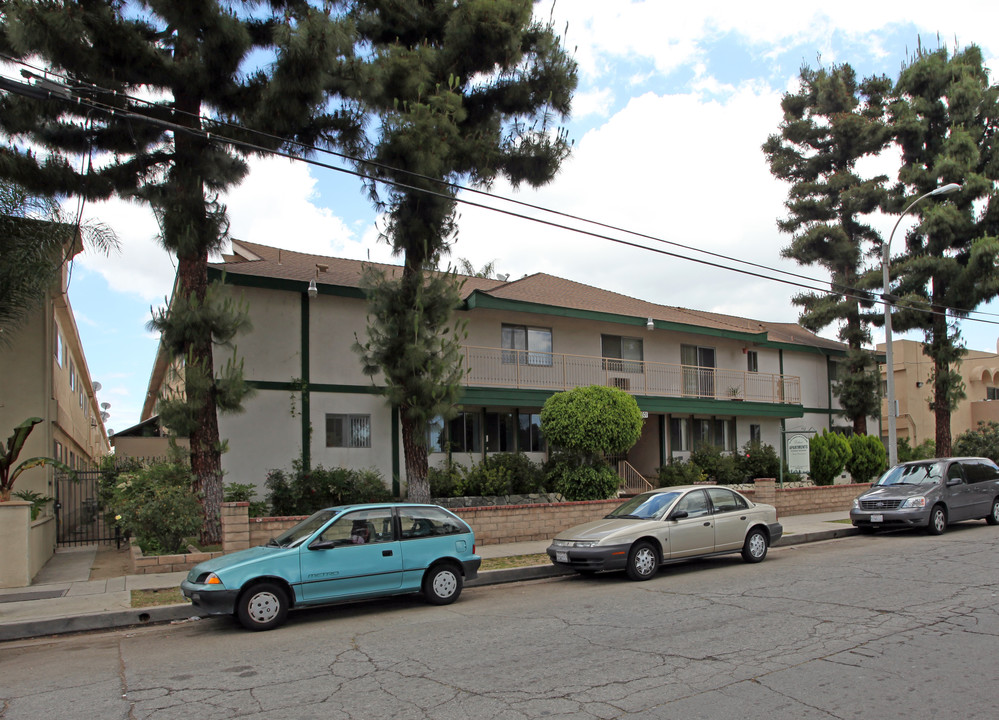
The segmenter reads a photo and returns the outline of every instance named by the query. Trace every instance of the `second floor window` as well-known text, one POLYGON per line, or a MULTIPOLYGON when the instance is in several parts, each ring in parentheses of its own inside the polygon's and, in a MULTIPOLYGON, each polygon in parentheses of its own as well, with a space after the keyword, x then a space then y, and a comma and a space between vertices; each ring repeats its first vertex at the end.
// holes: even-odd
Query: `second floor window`
POLYGON ((758 356, 758 351, 747 351, 747 371, 755 373, 759 371, 758 356))
POLYGON ((987 387, 987 400, 999 400, 999 388, 995 387, 987 387))
POLYGON ((642 372, 642 363, 644 359, 643 342, 642 338, 635 338, 610 335, 601 335, 601 344, 604 369, 609 371, 624 372, 642 372))
POLYGON ((541 366, 552 366, 552 332, 550 328, 543 328, 509 325, 503 325, 501 339, 503 352, 502 359, 504 364, 521 364, 541 366))

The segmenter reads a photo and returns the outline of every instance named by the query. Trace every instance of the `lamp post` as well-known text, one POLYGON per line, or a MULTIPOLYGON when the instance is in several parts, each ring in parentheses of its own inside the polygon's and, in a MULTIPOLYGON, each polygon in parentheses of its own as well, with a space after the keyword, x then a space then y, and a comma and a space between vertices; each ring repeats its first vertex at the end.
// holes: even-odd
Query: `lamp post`
POLYGON ((951 194, 961 189, 961 185, 950 182, 914 199, 901 213, 891 232, 888 242, 882 247, 882 270, 883 278, 882 299, 884 303, 886 354, 886 376, 888 408, 888 450, 889 468, 898 463, 897 448, 896 408, 892 338, 891 305, 896 298, 889 293, 889 279, 890 247, 895 232, 902 218, 917 204, 924 199, 933 196, 951 194))

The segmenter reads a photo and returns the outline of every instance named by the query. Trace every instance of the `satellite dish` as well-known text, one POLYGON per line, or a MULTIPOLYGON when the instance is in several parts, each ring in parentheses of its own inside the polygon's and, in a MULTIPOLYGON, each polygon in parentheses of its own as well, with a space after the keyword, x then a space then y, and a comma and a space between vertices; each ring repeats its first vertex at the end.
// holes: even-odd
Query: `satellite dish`
POLYGON ((102 389, 102 385, 99 381, 95 381, 93 384, 93 389, 95 393, 100 391, 102 389))
POLYGON ((105 412, 101 412, 100 416, 102 421, 106 421, 105 422, 109 419, 110 415, 109 413, 105 412))
POLYGON ((104 402, 100 405, 102 409, 106 410, 110 408, 111 406, 112 405, 108 402, 104 402))
POLYGON ((114 432, 111 428, 107 429, 107 436, 110 437, 114 435, 114 432))

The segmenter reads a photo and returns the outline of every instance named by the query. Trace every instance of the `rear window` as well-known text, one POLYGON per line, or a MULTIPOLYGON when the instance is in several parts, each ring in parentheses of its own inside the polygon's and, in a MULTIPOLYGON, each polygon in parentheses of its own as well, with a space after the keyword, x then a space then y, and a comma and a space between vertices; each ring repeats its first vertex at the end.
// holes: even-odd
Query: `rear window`
POLYGON ((992 462, 985 460, 974 460, 970 461, 961 461, 961 465, 964 467, 966 478, 969 483, 974 483, 985 482, 999 479, 999 468, 992 462))
POLYGON ((398 507, 397 513, 401 524, 401 538, 404 540, 466 533, 471 532, 469 526, 456 516, 440 508, 427 506, 398 507))

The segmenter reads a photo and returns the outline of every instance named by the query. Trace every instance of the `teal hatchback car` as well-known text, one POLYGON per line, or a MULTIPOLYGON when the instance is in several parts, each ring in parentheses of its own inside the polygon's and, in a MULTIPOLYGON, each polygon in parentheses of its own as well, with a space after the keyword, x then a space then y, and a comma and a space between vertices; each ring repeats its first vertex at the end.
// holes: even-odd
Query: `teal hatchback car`
POLYGON ((252 630, 268 630, 283 624, 290 608, 422 591, 428 602, 444 606, 458 599, 465 580, 475 579, 482 559, 475 554, 473 530, 461 519, 444 508, 434 505, 396 503, 345 506, 323 509, 262 546, 232 553, 196 565, 181 584, 182 592, 205 614, 234 614, 243 626, 252 630))

